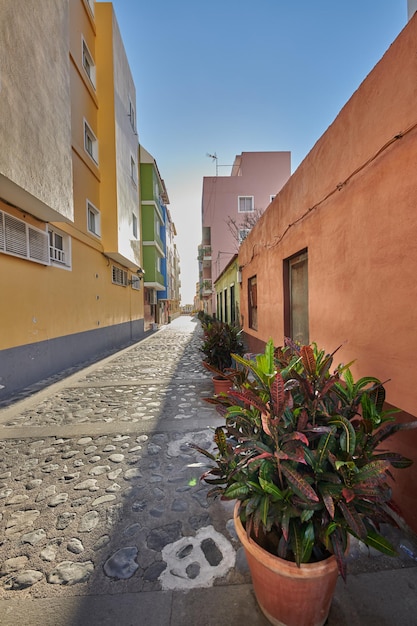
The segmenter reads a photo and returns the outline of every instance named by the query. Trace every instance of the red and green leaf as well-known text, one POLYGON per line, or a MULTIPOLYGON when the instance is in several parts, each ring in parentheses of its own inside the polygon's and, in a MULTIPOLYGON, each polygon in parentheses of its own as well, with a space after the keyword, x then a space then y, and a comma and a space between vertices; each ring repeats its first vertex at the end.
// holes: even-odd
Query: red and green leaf
POLYGON ((335 511, 335 504, 331 494, 328 489, 324 488, 326 487, 320 488, 319 486, 319 490, 326 508, 331 518, 334 519, 335 511))
POLYGON ((355 431, 352 425, 348 419, 341 415, 333 416, 331 420, 329 420, 329 424, 334 425, 340 428, 343 428, 345 433, 344 448, 347 453, 352 456, 354 453, 356 446, 356 436, 355 431))
POLYGON ((390 462, 387 460, 378 460, 376 461, 372 461, 361 468, 354 476, 354 483, 360 483, 377 484, 382 481, 386 480, 386 472, 390 466, 390 462))
POLYGON ((283 463, 281 465, 281 470, 294 490, 300 497, 305 499, 308 501, 319 502, 319 498, 313 488, 309 484, 303 477, 303 476, 294 469, 288 465, 283 463))
POLYGON ((215 429, 214 440, 214 441, 218 448, 222 456, 225 456, 227 453, 227 444, 225 432, 224 433, 223 427, 218 427, 215 429))
POLYGON ((306 372, 310 377, 314 377, 316 373, 316 361, 312 347, 307 345, 301 347, 300 352, 301 357, 304 368, 306 372))
POLYGON ((340 501, 339 500, 338 507, 341 511, 343 516, 349 527, 357 537, 363 540, 367 537, 367 530, 363 521, 359 513, 358 513, 353 505, 340 501))
POLYGON ((276 375, 274 380, 271 385, 270 389, 272 405, 274 415, 280 416, 284 409, 285 409, 286 403, 285 383, 279 371, 276 375))

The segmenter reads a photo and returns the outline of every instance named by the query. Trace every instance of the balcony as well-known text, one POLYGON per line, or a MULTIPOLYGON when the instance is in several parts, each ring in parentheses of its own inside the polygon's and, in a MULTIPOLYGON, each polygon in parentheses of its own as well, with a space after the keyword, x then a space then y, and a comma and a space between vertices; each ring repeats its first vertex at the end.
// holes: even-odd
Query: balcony
POLYGON ((199 246, 198 255, 198 260, 200 261, 207 262, 211 263, 212 257, 212 251, 211 246, 199 246))
POLYGON ((213 289, 212 280, 210 279, 204 279, 202 283, 202 295, 205 296, 211 296, 212 294, 213 289))

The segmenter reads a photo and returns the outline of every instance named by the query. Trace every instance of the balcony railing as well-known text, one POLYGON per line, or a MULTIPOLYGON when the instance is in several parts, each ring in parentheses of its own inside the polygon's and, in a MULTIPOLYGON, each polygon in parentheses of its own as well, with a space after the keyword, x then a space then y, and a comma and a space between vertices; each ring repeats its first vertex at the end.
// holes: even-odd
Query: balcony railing
POLYGON ((201 261, 211 261, 212 255, 212 251, 211 246, 205 246, 203 247, 199 247, 198 256, 198 260, 201 261))
POLYGON ((212 281, 211 279, 204 279, 202 283, 202 294, 205 295, 211 295, 213 290, 212 281))

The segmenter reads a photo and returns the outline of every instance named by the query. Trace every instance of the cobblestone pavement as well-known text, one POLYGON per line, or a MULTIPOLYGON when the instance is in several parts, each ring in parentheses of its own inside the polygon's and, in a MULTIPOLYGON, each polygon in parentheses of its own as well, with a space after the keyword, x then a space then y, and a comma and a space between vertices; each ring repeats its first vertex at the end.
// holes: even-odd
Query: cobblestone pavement
MULTIPOLYGON (((198 481, 204 467, 204 458, 188 445, 193 442, 208 449, 212 444, 212 427, 220 423, 215 410, 202 399, 213 392, 209 373, 201 366, 200 326, 194 319, 179 318, 146 339, 45 388, 0 409, 0 626, 104 624, 162 626, 215 626, 248 624, 262 626, 267 623, 254 602, 247 565, 233 528, 231 503, 207 502, 208 487, 198 481), (235 609, 234 621, 226 609, 231 603, 235 609), (209 595, 202 601, 200 594, 205 589, 209 595), (203 602, 205 617, 200 615, 203 602)), ((396 559, 372 555, 352 543, 349 567, 350 575, 413 568, 417 544, 408 536, 407 550, 396 559)), ((361 625, 350 616, 345 619, 338 609, 349 595, 341 588, 329 618, 329 626, 361 625)), ((404 540, 403 534, 390 536, 397 546, 404 540)))
POLYGON ((199 326, 189 318, 181 319, 134 346, 34 396, 0 410, 0 598, 12 598, 17 591, 22 596, 45 597, 75 593, 110 593, 210 586, 217 577, 245 581, 245 571, 239 576, 234 569, 236 539, 232 528, 230 507, 209 506, 206 497, 207 487, 199 482, 203 458, 187 444, 194 441, 208 448, 211 444, 211 431, 207 426, 216 422, 216 413, 201 399, 212 392, 212 382, 201 364, 199 326))

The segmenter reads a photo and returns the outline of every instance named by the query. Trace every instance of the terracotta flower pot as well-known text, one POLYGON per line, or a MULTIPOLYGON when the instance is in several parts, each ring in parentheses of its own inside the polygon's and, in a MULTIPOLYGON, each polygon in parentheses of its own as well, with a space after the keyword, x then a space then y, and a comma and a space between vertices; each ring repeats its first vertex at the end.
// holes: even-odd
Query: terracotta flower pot
POLYGON ((219 377, 221 376, 215 376, 211 379, 213 380, 214 389, 214 393, 217 395, 221 393, 225 393, 232 387, 232 383, 229 379, 221 378, 219 377))
POLYGON ((237 534, 244 548, 251 574, 255 596, 262 611, 269 621, 276 626, 323 626, 328 616, 338 576, 338 570, 336 560, 334 556, 320 562, 308 564, 303 564, 299 568, 295 563, 284 560, 269 553, 262 548, 254 541, 248 538, 238 514, 240 504, 238 501, 234 510, 234 520, 237 534))

